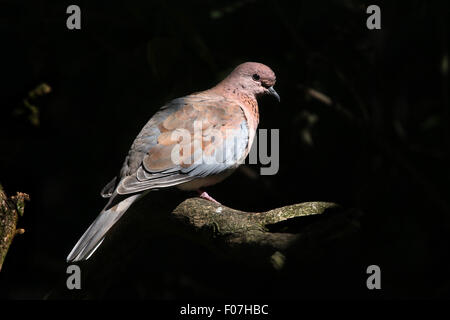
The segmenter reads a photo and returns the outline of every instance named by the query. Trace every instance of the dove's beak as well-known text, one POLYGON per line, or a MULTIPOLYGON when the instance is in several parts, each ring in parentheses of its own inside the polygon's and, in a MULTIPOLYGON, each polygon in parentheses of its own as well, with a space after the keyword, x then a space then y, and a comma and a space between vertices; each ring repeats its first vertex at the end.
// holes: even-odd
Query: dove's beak
POLYGON ((273 87, 269 87, 268 90, 270 95, 274 96, 278 101, 279 103, 280 101, 280 97, 273 87))

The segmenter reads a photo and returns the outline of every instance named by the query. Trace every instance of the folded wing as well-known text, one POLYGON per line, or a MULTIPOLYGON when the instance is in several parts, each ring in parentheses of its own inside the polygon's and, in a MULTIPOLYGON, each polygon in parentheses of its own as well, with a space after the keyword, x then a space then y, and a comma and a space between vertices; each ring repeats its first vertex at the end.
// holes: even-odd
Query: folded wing
POLYGON ((221 96, 202 94, 196 94, 174 100, 160 110, 144 127, 132 145, 121 171, 116 188, 117 194, 129 194, 154 189, 169 187, 188 182, 192 180, 222 173, 239 165, 246 158, 248 151, 249 132, 246 119, 241 107, 235 102, 228 100, 221 96))

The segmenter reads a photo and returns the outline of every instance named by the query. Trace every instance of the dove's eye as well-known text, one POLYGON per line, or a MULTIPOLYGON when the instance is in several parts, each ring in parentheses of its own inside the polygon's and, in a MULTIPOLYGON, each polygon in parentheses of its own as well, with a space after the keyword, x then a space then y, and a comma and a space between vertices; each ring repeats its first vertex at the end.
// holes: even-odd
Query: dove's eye
POLYGON ((254 79, 252 80, 258 81, 260 78, 261 77, 257 74, 253 74, 252 78, 254 79))

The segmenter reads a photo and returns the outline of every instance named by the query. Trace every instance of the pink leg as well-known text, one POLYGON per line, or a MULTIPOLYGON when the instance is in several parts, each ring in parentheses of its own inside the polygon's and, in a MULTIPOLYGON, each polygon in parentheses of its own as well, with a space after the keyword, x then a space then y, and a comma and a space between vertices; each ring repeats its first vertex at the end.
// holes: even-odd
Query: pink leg
POLYGON ((221 205, 221 203, 220 203, 212 197, 206 192, 205 191, 197 190, 198 193, 200 198, 204 198, 203 199, 211 201, 219 205, 221 205))

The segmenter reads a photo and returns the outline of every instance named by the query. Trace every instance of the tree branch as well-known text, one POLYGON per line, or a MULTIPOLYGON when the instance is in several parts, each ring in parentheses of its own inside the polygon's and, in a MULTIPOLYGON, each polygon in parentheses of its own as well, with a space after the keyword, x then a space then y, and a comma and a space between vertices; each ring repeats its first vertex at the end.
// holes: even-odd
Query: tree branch
POLYGON ((1 271, 3 263, 9 248, 15 235, 24 233, 24 229, 17 229, 17 224, 19 215, 22 216, 24 212, 25 201, 29 201, 29 197, 27 194, 18 192, 16 195, 10 198, 9 199, 3 190, 2 186, 0 184, 0 271, 1 271))
POLYGON ((173 210, 172 218, 184 227, 184 234, 213 249, 215 253, 222 253, 230 259, 235 259, 261 267, 268 267, 278 269, 282 268, 285 258, 285 252, 292 246, 298 243, 307 232, 309 239, 322 228, 326 229, 327 224, 334 224, 336 220, 331 221, 330 216, 325 213, 342 209, 337 204, 328 202, 307 202, 278 208, 264 212, 245 212, 236 210, 199 198, 192 198, 184 201, 173 210), (315 225, 311 230, 307 229, 318 220, 319 216, 323 219, 320 225, 315 225))

